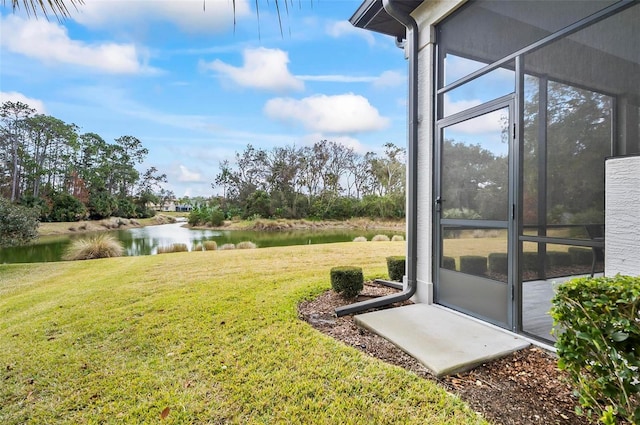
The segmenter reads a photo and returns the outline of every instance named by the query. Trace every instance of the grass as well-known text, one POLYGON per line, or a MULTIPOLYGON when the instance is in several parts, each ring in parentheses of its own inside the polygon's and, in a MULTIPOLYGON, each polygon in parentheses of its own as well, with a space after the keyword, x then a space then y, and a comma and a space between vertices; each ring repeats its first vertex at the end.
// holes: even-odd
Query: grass
POLYGON ((348 243, 259 249, 176 254, 168 256, 123 257, 98 260, 20 265, 0 265, 0 401, 0 424, 70 423, 159 423, 162 412, 168 413, 163 424, 201 423, 384 424, 469 424, 486 423, 460 401, 433 382, 370 357, 318 332, 297 318, 296 303, 330 288, 329 269, 349 259, 349 263, 363 268, 366 279, 386 276, 386 256, 403 254, 403 245, 382 242, 375 244, 348 243))
POLYGON ((123 255, 124 249, 120 242, 112 235, 102 233, 88 238, 79 239, 73 241, 64 254, 64 259, 69 260, 85 260, 103 258, 118 257, 123 255))

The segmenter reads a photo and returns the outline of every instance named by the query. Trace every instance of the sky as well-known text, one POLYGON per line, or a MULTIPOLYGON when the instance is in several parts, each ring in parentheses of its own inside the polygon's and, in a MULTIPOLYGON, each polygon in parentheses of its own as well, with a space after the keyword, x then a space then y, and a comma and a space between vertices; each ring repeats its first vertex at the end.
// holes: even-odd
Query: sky
POLYGON ((10 2, 0 8, 0 101, 23 101, 40 112, 80 126, 80 133, 96 132, 108 142, 126 134, 137 137, 150 152, 140 170, 154 166, 169 179, 165 187, 178 197, 211 196, 219 192, 211 187, 223 159, 233 161, 236 152, 242 152, 248 144, 268 150, 276 146, 306 146, 324 139, 339 142, 363 154, 369 151, 381 153, 386 142, 406 147, 407 127, 407 62, 392 37, 357 29, 348 22, 362 0, 300 0, 288 1, 288 13, 281 0, 282 35, 274 1, 258 0, 259 18, 253 0, 235 0, 235 26, 232 0, 126 0, 86 0, 67 20, 29 16, 23 10, 11 11, 10 2))

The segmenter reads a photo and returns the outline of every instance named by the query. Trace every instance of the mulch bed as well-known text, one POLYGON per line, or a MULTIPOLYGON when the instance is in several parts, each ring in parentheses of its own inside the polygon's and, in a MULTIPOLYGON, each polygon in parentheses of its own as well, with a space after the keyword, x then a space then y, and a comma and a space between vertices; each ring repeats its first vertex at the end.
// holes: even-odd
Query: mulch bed
MULTIPOLYGON (((336 318, 334 311, 336 307, 351 303, 332 291, 327 291, 315 299, 301 303, 298 310, 300 318, 306 321, 318 330, 385 362, 402 367, 426 379, 437 381, 449 391, 456 394, 472 408, 492 423, 508 425, 535 424, 593 424, 587 418, 578 416, 574 412, 577 401, 563 371, 558 370, 554 355, 536 347, 525 349, 499 360, 487 363, 468 372, 438 379, 416 360, 385 339, 355 325, 352 315, 336 318)), ((367 299, 396 292, 396 290, 369 281, 356 301, 367 299)), ((399 304, 390 305, 395 308, 399 304)))

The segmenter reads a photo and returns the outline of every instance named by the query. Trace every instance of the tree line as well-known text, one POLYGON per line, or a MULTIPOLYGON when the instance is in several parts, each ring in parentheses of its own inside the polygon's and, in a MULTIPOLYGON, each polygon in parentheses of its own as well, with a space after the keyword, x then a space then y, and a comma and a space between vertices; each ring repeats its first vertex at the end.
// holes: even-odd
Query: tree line
POLYGON ((197 206, 193 222, 208 222, 212 216, 220 218, 220 212, 227 218, 233 217, 252 218, 289 218, 344 219, 359 216, 387 218, 403 218, 405 213, 405 149, 390 143, 384 144, 384 153, 380 155, 373 152, 359 154, 352 149, 334 141, 322 140, 308 146, 280 146, 269 149, 257 148, 250 144, 241 152, 237 152, 233 161, 225 160, 220 163, 219 170, 212 185, 221 195, 197 206))
POLYGON ((153 167, 141 173, 135 168, 145 160, 148 151, 137 138, 129 135, 122 136, 109 143, 96 133, 80 133, 78 127, 51 116, 36 113, 34 109, 24 103, 8 101, 0 105, 0 196, 15 204, 38 209, 39 219, 43 221, 75 221, 88 218, 99 219, 115 215, 128 218, 152 216, 154 212, 148 208, 149 202, 157 202, 160 196, 173 196, 160 187, 166 181, 166 176, 153 167))

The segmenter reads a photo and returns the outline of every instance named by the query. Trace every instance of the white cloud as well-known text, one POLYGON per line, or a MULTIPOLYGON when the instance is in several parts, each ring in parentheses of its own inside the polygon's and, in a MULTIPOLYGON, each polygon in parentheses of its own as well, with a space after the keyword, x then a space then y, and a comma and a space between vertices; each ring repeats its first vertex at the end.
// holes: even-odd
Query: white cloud
POLYGON ((44 102, 38 99, 31 98, 21 93, 17 92, 0 92, 0 105, 7 101, 16 102, 20 102, 28 105, 32 108, 36 110, 37 113, 42 114, 46 114, 46 109, 44 105, 44 102))
POLYGON ((379 88, 397 87, 405 84, 406 80, 406 75, 400 72, 396 71, 384 71, 380 76, 376 78, 373 82, 374 87, 379 88))
POLYGON ((336 38, 340 38, 346 36, 354 36, 362 38, 370 45, 375 44, 375 39, 372 33, 359 28, 354 27, 350 22, 345 20, 346 21, 338 21, 329 23, 326 27, 326 33, 332 37, 336 38))
MULTIPOLYGON (((469 59, 464 58, 453 55, 447 55, 445 63, 445 77, 447 85, 465 76, 486 66, 487 64, 469 59)), ((514 76, 514 71, 504 68, 499 68, 479 78, 476 82, 481 81, 483 85, 498 84, 513 84, 514 76)))
POLYGON ((289 122, 297 122, 303 125, 307 130, 331 133, 353 133, 378 130, 386 127, 389 123, 388 119, 381 116, 376 108, 372 106, 365 97, 351 93, 331 96, 323 95, 316 95, 298 100, 290 98, 275 98, 268 101, 264 108, 264 112, 269 118, 289 122))
POLYGON ((258 49, 245 49, 243 53, 244 63, 242 67, 235 67, 218 60, 202 65, 207 69, 213 70, 230 79, 240 86, 279 92, 304 89, 304 83, 289 72, 287 65, 289 62, 288 53, 278 49, 256 48, 258 49))
POLYGON ((356 76, 336 74, 318 75, 297 75, 296 78, 305 81, 340 83, 371 83, 376 88, 380 88, 395 87, 403 85, 406 81, 406 77, 403 73, 396 71, 385 71, 378 76, 356 76))
POLYGON ((457 113, 479 105, 483 103, 480 99, 475 99, 456 101, 452 101, 449 95, 445 94, 444 97, 444 110, 447 116, 456 114, 457 113))
MULTIPOLYGON (((148 0, 124 1, 116 2, 112 0, 87 0, 77 11, 72 13, 73 19, 87 27, 104 29, 125 28, 142 25, 152 21, 168 22, 186 32, 195 33, 215 33, 228 29, 233 25, 234 17, 233 2, 217 0, 182 0, 178 1, 158 0, 148 0)), ((235 0, 235 15, 237 19, 251 14, 248 0, 235 0)))
POLYGON ((346 83, 375 83, 379 77, 369 76, 354 76, 334 74, 330 74, 328 75, 297 75, 296 78, 305 81, 323 82, 346 83))
POLYGON ((177 178, 179 182, 198 182, 202 181, 201 174, 197 172, 190 171, 187 167, 183 165, 179 165, 179 174, 177 178))
POLYGON ((152 71, 140 61, 141 52, 134 44, 120 44, 108 42, 96 44, 90 44, 71 39, 68 34, 67 29, 58 23, 44 20, 28 20, 13 15, 6 17, 0 17, 0 22, 2 26, 2 36, 0 40, 0 44, 10 51, 51 64, 67 64, 91 68, 108 73, 129 74, 152 71))
POLYGON ((303 135, 300 139, 304 145, 312 146, 315 143, 322 140, 328 140, 342 145, 352 149, 357 153, 364 155, 366 153, 372 150, 371 148, 365 145, 356 138, 345 135, 330 135, 316 132, 303 135))
MULTIPOLYGON (((453 128, 455 132, 467 134, 479 134, 495 132, 501 132, 506 118, 504 109, 502 109, 456 124, 453 128)), ((452 102, 446 94, 444 97, 446 115, 449 116, 481 104, 483 102, 479 100, 469 100, 452 102)))

